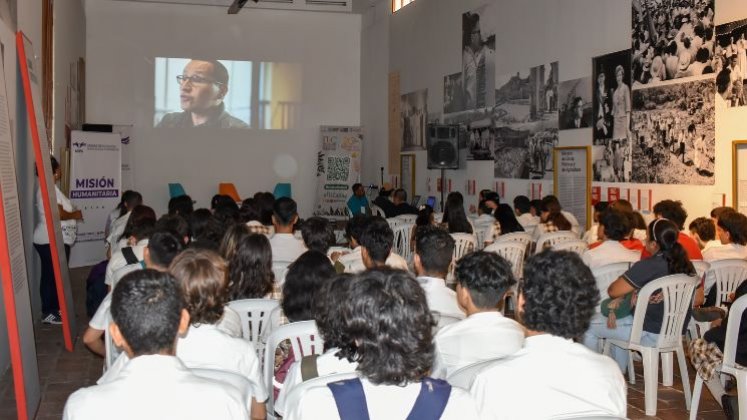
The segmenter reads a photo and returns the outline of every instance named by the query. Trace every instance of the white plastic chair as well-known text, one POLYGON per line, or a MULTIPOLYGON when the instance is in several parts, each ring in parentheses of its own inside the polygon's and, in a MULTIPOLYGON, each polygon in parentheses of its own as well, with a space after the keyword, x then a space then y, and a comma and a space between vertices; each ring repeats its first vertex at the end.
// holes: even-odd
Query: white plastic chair
POLYGON ((385 218, 386 218, 386 215, 382 208, 374 204, 373 203, 370 207, 372 215, 375 216, 379 216, 385 218))
POLYGON ((286 410, 282 413, 284 417, 291 417, 290 412, 300 406, 301 402, 308 390, 315 387, 324 386, 330 383, 340 381, 351 379, 358 377, 357 373, 339 373, 331 375, 321 376, 303 382, 294 386, 290 392, 286 395, 285 404, 284 403, 286 410))
POLYGON ((706 283, 710 276, 713 276, 716 289, 716 297, 715 306, 720 307, 723 303, 728 301, 730 293, 731 295, 747 277, 747 260, 741 259, 725 259, 721 260, 712 261, 706 275, 706 283))
POLYGON ((400 215, 394 217, 400 220, 407 224, 412 224, 413 226, 416 222, 418 215, 416 214, 404 214, 400 215))
POLYGON ((460 368, 453 372, 446 378, 447 382, 453 386, 468 390, 470 389, 477 375, 487 367, 491 365, 502 358, 497 358, 473 363, 460 368))
POLYGON ((575 239, 577 240, 573 240, 557 243, 552 246, 552 249, 556 251, 569 251, 577 253, 580 257, 588 248, 587 242, 579 239, 575 239))
POLYGON ((527 247, 532 241, 532 237, 530 233, 524 232, 511 232, 513 233, 508 233, 500 235, 496 240, 495 243, 512 242, 518 242, 523 244, 527 247))
POLYGON ((266 330, 272 327, 270 321, 270 316, 273 311, 280 306, 280 302, 274 299, 245 299, 229 302, 228 306, 239 314, 241 321, 242 337, 247 340, 253 343, 257 351, 258 358, 263 355, 263 343, 260 337, 267 336, 266 330))
POLYGON ((268 392, 269 397, 266 403, 267 419, 274 419, 274 398, 273 394, 275 352, 280 343, 286 340, 290 341, 295 360, 301 360, 302 357, 314 354, 323 354, 323 341, 317 329, 315 321, 301 321, 280 326, 272 332, 268 338, 264 351, 263 376, 268 392))
POLYGON ((455 262, 468 253, 473 252, 476 248, 476 239, 473 234, 461 233, 452 233, 451 235, 455 242, 455 246, 453 254, 453 261, 455 262))
MULTIPOLYGON (((631 264, 627 262, 620 262, 602 266, 592 269, 592 273, 594 277, 600 293, 600 301, 609 298, 607 291, 610 285, 621 276, 629 269, 631 264)), ((600 313, 601 308, 597 305, 596 311, 600 313)))
POLYGON ((577 236, 574 232, 570 231, 559 231, 555 232, 550 232, 542 234, 538 239, 536 244, 535 251, 535 255, 541 252, 547 247, 552 247, 563 242, 573 241, 578 240, 577 236))
POLYGON ((393 231, 397 229, 397 228, 405 223, 402 219, 396 218, 387 218, 386 220, 390 227, 393 231))
POLYGON ((523 277, 523 269, 526 250, 526 246, 520 242, 498 242, 487 246, 484 250, 486 252, 492 252, 499 255, 508 261, 511 265, 514 276, 517 280, 523 277))
POLYGON ((394 234, 394 238, 392 250, 407 261, 410 261, 412 252, 411 249, 411 237, 412 231, 415 225, 403 221, 400 225, 393 229, 394 234))
POLYGON ((710 263, 702 260, 694 260, 690 262, 693 264, 699 278, 703 279, 706 273, 710 267, 710 263))
MULTIPOLYGON (((647 416, 654 416, 657 411, 657 404, 659 357, 663 353, 676 353, 682 379, 686 407, 689 411, 691 398, 690 385, 682 340, 683 327, 687 315, 690 309, 694 291, 700 280, 683 274, 676 274, 654 280, 645 285, 639 292, 634 314, 630 337, 628 341, 609 339, 605 340, 604 353, 609 354, 610 346, 614 345, 621 348, 640 352, 642 356, 644 372, 645 404, 645 412, 647 416), (664 317, 662 321, 660 333, 655 347, 648 347, 641 344, 641 338, 646 311, 649 305, 649 298, 659 290, 662 294, 662 301, 664 317)), ((634 384, 634 364, 629 363, 628 370, 630 382, 634 384)), ((671 369, 664 359, 664 367, 663 378, 671 377, 671 369)))
POLYGON ((251 412, 252 398, 257 394, 256 391, 258 384, 253 383, 249 378, 234 372, 222 370, 205 368, 190 368, 190 371, 197 376, 200 377, 214 380, 231 385, 240 391, 241 395, 245 397, 247 410, 251 412))
MULTIPOLYGON (((700 338, 710 327, 710 322, 705 321, 703 322, 699 322, 692 318, 691 319, 688 328, 690 339, 700 338)), ((699 279, 705 281, 706 277, 706 274, 710 267, 710 263, 702 260, 693 260, 691 262, 695 269, 699 279)), ((704 292, 707 296, 707 288, 704 287, 704 292)))
POLYGON ((494 223, 486 223, 484 222, 482 223, 473 224, 474 232, 476 239, 476 250, 482 250, 485 246, 485 241, 488 240, 492 241, 492 238, 488 238, 488 233, 492 231, 492 227, 494 223))
MULTIPOLYGON (((729 312, 722 364, 720 370, 721 373, 728 374, 736 377, 738 395, 739 419, 747 419, 747 370, 735 362, 736 351, 739 338, 739 331, 743 313, 747 307, 747 296, 742 296, 733 303, 729 312)), ((693 391, 690 413, 690 420, 696 419, 703 384, 703 380, 696 372, 696 378, 693 391)))

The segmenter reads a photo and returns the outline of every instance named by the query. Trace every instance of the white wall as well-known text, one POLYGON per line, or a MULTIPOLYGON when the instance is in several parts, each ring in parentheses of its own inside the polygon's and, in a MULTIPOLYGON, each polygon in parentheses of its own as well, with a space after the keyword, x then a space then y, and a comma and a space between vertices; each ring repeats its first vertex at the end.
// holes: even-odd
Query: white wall
MULTIPOLYGON (((496 7, 491 8, 496 25, 496 74, 510 73, 555 60, 559 61, 560 81, 589 76, 592 70, 591 57, 630 48, 631 2, 617 0, 490 0, 496 7)), ((372 26, 364 26, 363 39, 385 29, 389 30, 388 43, 389 71, 400 71, 402 93, 428 88, 428 113, 441 113, 443 106, 443 76, 461 70, 461 14, 484 4, 486 0, 418 0, 372 26)), ((701 186, 620 184, 600 184, 605 190, 609 185, 624 188, 653 188, 653 202, 668 198, 682 200, 692 218, 709 213, 713 194, 727 193, 727 203, 731 203, 731 140, 747 138, 747 129, 742 122, 747 116, 747 108, 736 108, 716 117, 716 169, 715 186, 701 186)), ((492 165, 481 162, 468 162, 465 169, 447 172, 446 179, 452 179, 452 189, 465 192, 466 179, 476 179, 478 192, 481 188, 494 188, 492 165)), ((417 189, 419 194, 436 196, 435 181, 439 174, 435 171, 426 171, 426 152, 417 152, 417 189), (426 189, 427 179, 431 178, 431 192, 426 189)), ((716 4, 716 24, 746 18, 747 12, 741 0, 718 0, 716 4)), ((387 104, 364 96, 363 101, 375 104, 375 111, 362 113, 363 123, 369 131, 385 130, 387 121, 387 104)), ((560 145, 590 145, 592 133, 587 130, 560 131, 560 145)), ((506 199, 510 200, 517 194, 527 194, 527 181, 508 181, 506 185, 506 199)), ((383 55, 380 45, 364 44, 362 62, 383 55)), ((371 167, 385 166, 386 154, 365 155, 371 167)), ((386 135, 378 140, 381 148, 387 148, 386 135)), ((465 197, 471 202, 477 198, 465 197)))
POLYGON ((157 212, 165 212, 168 199, 167 182, 180 181, 199 206, 208 206, 219 182, 234 182, 243 198, 259 190, 271 190, 278 181, 290 181, 302 215, 310 215, 314 205, 316 182, 315 174, 320 125, 360 125, 360 51, 361 16, 353 14, 302 12, 270 10, 244 10, 239 15, 228 16, 223 8, 198 6, 152 4, 90 0, 86 4, 87 28, 86 50, 87 70, 87 123, 133 123, 135 186, 157 212), (153 59, 160 56, 183 57, 198 56, 233 59, 300 63, 303 68, 301 123, 297 130, 275 131, 263 130, 168 130, 151 128, 153 105, 153 59), (294 164, 297 168, 289 178, 276 175, 292 168, 294 164))

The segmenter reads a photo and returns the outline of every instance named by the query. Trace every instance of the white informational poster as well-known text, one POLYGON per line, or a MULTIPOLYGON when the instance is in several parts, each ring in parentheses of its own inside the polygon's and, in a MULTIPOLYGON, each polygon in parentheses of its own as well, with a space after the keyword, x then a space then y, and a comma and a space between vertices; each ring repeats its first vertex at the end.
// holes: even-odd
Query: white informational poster
POLYGON ((347 202, 352 193, 352 185, 359 181, 361 171, 362 129, 358 127, 339 127, 321 126, 321 149, 318 153, 317 160, 317 194, 314 215, 332 219, 344 219, 348 217, 347 202))
POLYGON ((554 149, 554 168, 555 166, 554 193, 558 198, 563 209, 572 213, 577 219, 581 229, 588 229, 591 198, 590 147, 562 147, 554 149))
POLYGON ((121 144, 121 191, 124 191, 134 189, 134 162, 132 158, 132 125, 112 125, 112 132, 120 134, 121 144))
POLYGON ((106 258, 104 242, 107 216, 119 204, 121 191, 121 137, 119 133, 110 133, 79 131, 72 131, 71 139, 70 199, 75 207, 83 212, 84 219, 78 223, 76 244, 71 249, 70 267, 77 267, 95 265, 106 258))

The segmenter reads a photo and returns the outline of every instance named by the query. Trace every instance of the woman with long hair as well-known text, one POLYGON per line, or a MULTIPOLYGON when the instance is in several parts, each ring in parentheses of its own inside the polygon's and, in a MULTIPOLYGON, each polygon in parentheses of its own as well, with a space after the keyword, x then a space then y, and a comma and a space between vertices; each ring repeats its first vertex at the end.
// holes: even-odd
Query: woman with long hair
POLYGON ((500 226, 500 234, 505 234, 515 232, 524 232, 524 229, 516 218, 514 210, 507 204, 503 203, 498 206, 494 212, 494 216, 499 224, 500 226))
POLYGON ((535 242, 545 233, 560 231, 572 231, 572 225, 562 212, 562 209, 557 200, 545 198, 540 206, 540 222, 535 229, 533 235, 533 239, 535 242))
POLYGON ((461 193, 457 192, 451 192, 447 197, 442 221, 442 225, 447 229, 449 233, 466 233, 471 234, 474 232, 471 224, 467 218, 464 208, 464 199, 461 193))
POLYGON ((249 234, 240 240, 234 253, 228 264, 228 271, 229 279, 228 294, 229 300, 250 299, 257 299, 275 297, 273 293, 274 287, 274 275, 272 269, 272 252, 270 243, 266 236, 259 234, 249 234))

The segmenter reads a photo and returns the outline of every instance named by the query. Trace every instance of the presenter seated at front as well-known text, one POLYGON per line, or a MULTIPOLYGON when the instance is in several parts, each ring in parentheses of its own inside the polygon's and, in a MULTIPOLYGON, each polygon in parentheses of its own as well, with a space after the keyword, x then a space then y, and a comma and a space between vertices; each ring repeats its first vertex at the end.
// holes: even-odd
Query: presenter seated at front
POLYGON ((240 392, 230 385, 198 377, 192 373, 175 355, 177 337, 186 333, 189 327, 190 319, 180 287, 171 275, 147 269, 130 273, 119 282, 113 291, 111 309, 113 322, 110 326, 110 332, 115 344, 123 349, 132 360, 126 365, 115 381, 78 390, 69 397, 63 415, 63 420, 81 420, 92 419, 125 420, 174 419, 187 420, 248 419, 248 411, 240 392))
POLYGON ((359 183, 355 183, 352 187, 353 194, 347 202, 347 206, 350 210, 353 216, 360 214, 365 214, 369 213, 369 205, 368 200, 365 194, 365 187, 359 183))
POLYGON ((225 111, 224 100, 228 92, 229 75, 225 66, 216 60, 199 60, 193 59, 185 67, 181 75, 176 76, 179 87, 181 112, 168 113, 162 118, 157 127, 175 128, 194 127, 237 128, 249 128, 248 124, 225 111))

